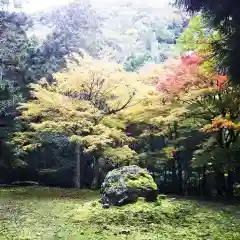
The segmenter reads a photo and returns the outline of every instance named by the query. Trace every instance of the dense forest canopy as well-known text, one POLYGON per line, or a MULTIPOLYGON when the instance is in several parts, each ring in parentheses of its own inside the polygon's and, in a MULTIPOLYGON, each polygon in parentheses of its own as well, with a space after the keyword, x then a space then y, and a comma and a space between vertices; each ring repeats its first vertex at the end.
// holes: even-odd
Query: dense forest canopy
POLYGON ((214 193, 231 197, 237 194, 239 186, 239 175, 240 91, 239 86, 232 83, 231 76, 235 79, 230 64, 228 76, 221 66, 214 43, 220 44, 223 38, 224 29, 210 26, 205 14, 198 12, 202 6, 192 9, 198 11, 193 17, 168 1, 153 0, 148 2, 126 0, 122 1, 90 1, 76 0, 55 7, 29 12, 21 8, 14 8, 12 1, 1 1, 3 7, 0 13, 1 42, 0 127, 0 181, 4 183, 12 183, 16 181, 33 181, 49 186, 92 188, 99 188, 108 171, 117 167, 135 164, 147 169, 157 181, 161 192, 210 196, 214 193))

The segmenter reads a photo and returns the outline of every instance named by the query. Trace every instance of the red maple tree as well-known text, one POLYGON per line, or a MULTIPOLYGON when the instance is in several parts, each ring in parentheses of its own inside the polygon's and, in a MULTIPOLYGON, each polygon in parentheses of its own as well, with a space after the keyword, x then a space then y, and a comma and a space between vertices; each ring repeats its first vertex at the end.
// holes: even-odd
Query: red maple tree
POLYGON ((216 73, 216 74, 208 79, 199 73, 199 68, 204 60, 197 55, 194 51, 193 53, 183 56, 179 58, 167 61, 164 65, 164 70, 161 75, 159 75, 156 87, 159 92, 167 94, 172 97, 177 96, 181 93, 190 89, 191 87, 198 86, 199 88, 204 87, 216 87, 220 90, 222 90, 227 79, 226 75, 220 75, 216 73))

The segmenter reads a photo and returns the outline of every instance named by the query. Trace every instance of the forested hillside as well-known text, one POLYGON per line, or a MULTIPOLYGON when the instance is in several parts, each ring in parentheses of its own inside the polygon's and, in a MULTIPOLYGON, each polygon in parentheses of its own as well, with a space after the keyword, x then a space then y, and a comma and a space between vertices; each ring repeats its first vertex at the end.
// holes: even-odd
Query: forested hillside
MULTIPOLYGON (((49 29, 60 28, 66 32, 66 27, 71 29, 72 33, 75 32, 81 39, 81 47, 91 55, 97 58, 111 60, 125 64, 126 70, 131 71, 137 70, 147 62, 162 62, 170 56, 176 55, 175 43, 177 38, 181 35, 187 25, 189 18, 185 13, 171 5, 169 0, 159 1, 155 0, 144 4, 140 1, 127 1, 129 0, 119 1, 110 0, 96 1, 91 1, 92 7, 86 11, 82 6, 76 6, 75 10, 76 14, 80 11, 85 14, 78 21, 85 17, 91 20, 92 26, 90 25, 86 28, 94 30, 94 35, 86 37, 85 33, 82 32, 83 28, 79 28, 76 18, 74 22, 70 23, 71 19, 69 9, 64 6, 60 6, 59 9, 50 9, 47 11, 38 13, 33 15, 35 24, 34 30, 40 37, 47 33, 49 29), (98 32, 94 26, 94 22, 98 24, 98 32)), ((72 45, 76 45, 76 34, 75 36, 72 45)))
POLYGON ((157 57, 160 62, 164 60, 171 54, 173 54, 173 47, 175 40, 179 37, 187 23, 187 15, 182 12, 177 8, 170 5, 171 1, 156 1, 156 0, 142 4, 142 1, 130 1, 126 0, 122 1, 111 1, 92 1, 93 6, 102 18, 101 25, 104 47, 103 56, 112 59, 123 62, 130 57, 134 57, 139 58, 144 56, 153 58, 157 57), (154 31, 156 35, 154 38, 154 31))

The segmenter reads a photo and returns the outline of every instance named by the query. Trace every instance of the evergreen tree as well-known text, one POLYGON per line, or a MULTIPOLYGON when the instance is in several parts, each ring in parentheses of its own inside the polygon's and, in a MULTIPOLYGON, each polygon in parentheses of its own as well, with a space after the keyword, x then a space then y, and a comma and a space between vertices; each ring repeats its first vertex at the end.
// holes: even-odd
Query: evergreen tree
POLYGON ((219 40, 211 42, 214 52, 216 58, 218 62, 218 67, 223 71, 228 74, 231 80, 235 83, 239 83, 239 79, 240 71, 238 64, 238 60, 240 56, 239 46, 240 38, 240 20, 239 16, 240 4, 238 1, 218 0, 177 0, 176 2, 185 6, 188 11, 195 13, 201 11, 204 15, 209 25, 218 30, 221 37, 219 40))
MULTIPOLYGON (((17 113, 16 107, 24 98, 26 87, 26 80, 25 76, 28 53, 29 40, 26 33, 31 24, 31 23, 25 14, 14 11, 14 8, 8 11, 9 5, 8 1, 1 2, 2 10, 0 13, 0 42, 1 46, 0 59, 0 93, 1 97, 0 102, 0 139, 3 150, 0 155, 5 152, 9 152, 9 148, 6 144, 7 139, 14 129, 15 123, 14 119, 18 112, 17 113)), ((10 160, 9 162, 11 153, 8 157, 3 157, 11 165, 10 160)), ((4 159, 0 156, 1 161, 4 159)))

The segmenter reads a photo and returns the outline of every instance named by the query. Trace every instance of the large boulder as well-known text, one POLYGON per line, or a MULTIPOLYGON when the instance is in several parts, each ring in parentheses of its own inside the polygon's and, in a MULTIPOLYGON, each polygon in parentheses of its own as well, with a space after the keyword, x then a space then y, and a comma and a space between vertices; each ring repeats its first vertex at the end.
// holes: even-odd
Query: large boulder
POLYGON ((119 206, 124 204, 133 202, 137 201, 138 197, 144 197, 148 201, 155 201, 157 198, 157 186, 152 177, 148 172, 148 171, 137 166, 133 165, 134 166, 127 166, 112 170, 107 174, 103 183, 101 187, 101 201, 104 207, 106 208, 110 206, 119 206))

